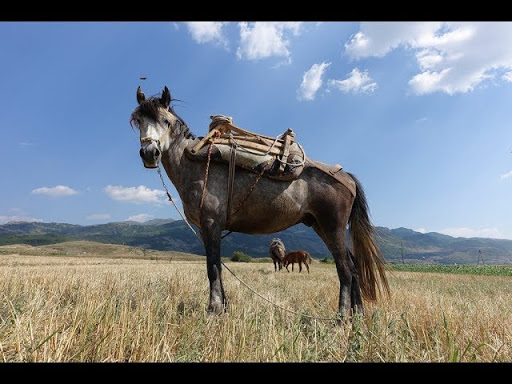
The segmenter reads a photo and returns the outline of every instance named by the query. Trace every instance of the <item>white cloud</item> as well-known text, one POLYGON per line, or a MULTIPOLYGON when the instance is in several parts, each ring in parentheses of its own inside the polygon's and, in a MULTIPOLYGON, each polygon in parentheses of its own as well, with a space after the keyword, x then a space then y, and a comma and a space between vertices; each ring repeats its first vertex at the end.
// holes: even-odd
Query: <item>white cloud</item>
POLYGON ((120 201, 126 201, 138 204, 151 203, 161 204, 165 201, 160 199, 166 196, 166 192, 159 190, 152 190, 146 187, 141 185, 137 187, 131 187, 115 186, 109 185, 104 189, 108 196, 115 200, 120 201))
POLYGON ((349 42, 345 44, 345 53, 353 59, 359 59, 372 56, 379 57, 383 57, 392 50, 401 46, 409 47, 418 45, 418 42, 425 40, 425 37, 430 37, 441 27, 442 23, 436 22, 368 22, 366 23, 361 23, 360 31, 355 34, 349 42))
POLYGON ((421 228, 414 229, 414 231, 425 234, 426 232, 427 234, 427 230, 425 228, 421 227, 421 228))
POLYGON ((240 34, 240 45, 237 50, 237 57, 240 59, 245 58, 249 60, 256 60, 273 56, 280 57, 284 57, 288 63, 291 62, 291 55, 288 49, 290 42, 289 35, 298 36, 302 22, 257 22, 253 23, 239 22, 240 34))
POLYGON ((107 220, 111 218, 111 215, 109 214, 92 214, 88 216, 85 218, 88 220, 107 220))
POLYGON ((502 75, 502 79, 507 82, 512 82, 512 71, 510 71, 506 72, 506 73, 502 75))
POLYGON ((59 186, 51 187, 52 188, 47 187, 43 187, 32 190, 32 194, 40 194, 49 196, 54 197, 68 196, 77 194, 78 192, 67 186, 57 185, 59 186))
POLYGON ((317 92, 323 84, 322 78, 326 69, 332 64, 324 62, 320 64, 313 64, 309 70, 304 73, 303 77, 302 82, 298 91, 297 90, 299 100, 313 100, 317 92))
POLYGON ((328 86, 338 88, 340 91, 348 93, 348 92, 357 93, 370 93, 377 89, 377 83, 372 80, 367 71, 361 72, 358 68, 354 68, 349 75, 348 79, 342 80, 336 80, 332 79, 328 80, 328 86))
POLYGON ((360 29, 345 46, 345 54, 356 60, 367 57, 383 57, 394 49, 401 48, 414 51, 418 67, 420 72, 410 79, 409 84, 413 92, 420 95, 436 92, 442 92, 450 94, 470 92, 487 80, 495 78, 498 70, 507 71, 501 78, 502 81, 511 81, 512 59, 512 22, 453 22, 448 23, 434 22, 363 22, 360 29))
POLYGON ((24 149, 28 149, 34 146, 35 144, 31 142, 20 142, 19 144, 20 148, 24 149))
POLYGON ((139 215, 135 215, 129 216, 127 220, 130 221, 144 222, 152 218, 153 216, 154 215, 146 214, 137 214, 139 215))
POLYGON ((8 216, 0 215, 0 224, 4 224, 10 222, 42 222, 43 220, 26 216, 22 215, 16 215, 8 216))
POLYGON ((462 237, 466 238, 477 237, 490 238, 501 239, 505 238, 498 229, 494 228, 473 229, 464 227, 458 228, 447 228, 437 232, 454 237, 462 237))
POLYGON ((199 44, 206 43, 217 43, 223 45, 227 47, 227 41, 223 33, 222 28, 227 23, 223 22, 188 22, 184 24, 186 24, 189 32, 194 40, 199 44))
POLYGON ((502 180, 509 179, 507 178, 512 178, 512 170, 511 170, 507 172, 506 173, 501 175, 500 178, 502 180))
POLYGON ((446 79, 446 76, 450 70, 450 67, 440 72, 433 72, 427 71, 422 73, 415 76, 409 81, 409 85, 415 90, 415 93, 419 95, 424 94, 431 93, 433 89, 442 90, 449 94, 452 93, 449 87, 444 80, 446 79))

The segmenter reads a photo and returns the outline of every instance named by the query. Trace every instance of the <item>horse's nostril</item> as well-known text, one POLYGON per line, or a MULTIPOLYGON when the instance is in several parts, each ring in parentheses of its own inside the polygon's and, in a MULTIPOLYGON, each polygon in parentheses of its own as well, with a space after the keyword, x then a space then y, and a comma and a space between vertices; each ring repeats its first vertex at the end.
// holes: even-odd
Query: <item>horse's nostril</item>
POLYGON ((154 157, 157 158, 160 156, 160 151, 157 149, 155 149, 154 153, 154 157))
POLYGON ((143 157, 144 156, 144 152, 142 148, 141 148, 139 152, 140 157, 143 157))

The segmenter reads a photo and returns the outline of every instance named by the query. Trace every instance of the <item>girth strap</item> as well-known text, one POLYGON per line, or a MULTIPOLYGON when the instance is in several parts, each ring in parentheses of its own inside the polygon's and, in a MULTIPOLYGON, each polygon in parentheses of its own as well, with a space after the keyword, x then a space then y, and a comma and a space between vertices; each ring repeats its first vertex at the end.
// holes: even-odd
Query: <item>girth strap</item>
POLYGON ((228 223, 231 215, 232 198, 233 192, 234 179, 236 166, 236 147, 233 143, 231 146, 231 150, 229 162, 229 166, 227 186, 227 210, 226 214, 227 214, 226 218, 228 223))

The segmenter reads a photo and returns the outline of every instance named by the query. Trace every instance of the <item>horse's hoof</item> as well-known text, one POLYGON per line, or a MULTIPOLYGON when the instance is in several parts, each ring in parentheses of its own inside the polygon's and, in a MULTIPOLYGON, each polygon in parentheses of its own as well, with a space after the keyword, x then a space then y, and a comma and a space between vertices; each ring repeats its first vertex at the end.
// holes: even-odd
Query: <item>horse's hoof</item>
POLYGON ((212 314, 219 315, 225 312, 226 311, 226 307, 224 304, 216 302, 217 303, 211 303, 208 308, 208 314, 212 314))

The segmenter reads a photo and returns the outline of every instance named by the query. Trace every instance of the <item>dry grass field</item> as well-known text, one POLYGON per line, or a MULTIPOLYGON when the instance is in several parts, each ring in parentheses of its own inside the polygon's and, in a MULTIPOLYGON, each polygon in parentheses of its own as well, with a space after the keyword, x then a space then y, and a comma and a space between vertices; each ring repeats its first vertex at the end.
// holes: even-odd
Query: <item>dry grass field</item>
POLYGON ((20 245, 0 247, 0 361, 5 362, 512 362, 512 277, 388 271, 393 297, 374 303, 367 303, 365 316, 340 326, 333 320, 337 306, 339 284, 334 265, 314 261, 310 274, 284 271, 275 273, 273 263, 236 263, 225 259, 224 280, 229 302, 228 312, 219 316, 207 316, 206 311, 209 290, 204 257, 180 253, 151 251, 121 246, 82 242, 39 247, 20 245))

